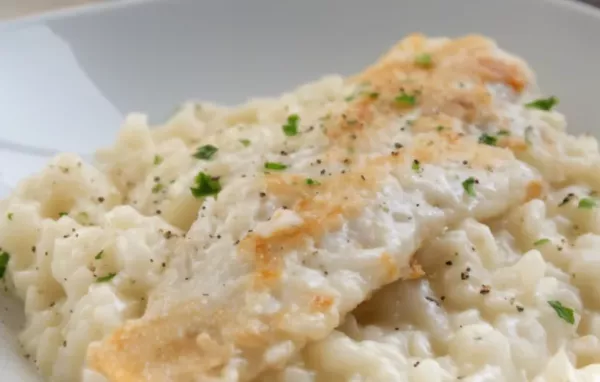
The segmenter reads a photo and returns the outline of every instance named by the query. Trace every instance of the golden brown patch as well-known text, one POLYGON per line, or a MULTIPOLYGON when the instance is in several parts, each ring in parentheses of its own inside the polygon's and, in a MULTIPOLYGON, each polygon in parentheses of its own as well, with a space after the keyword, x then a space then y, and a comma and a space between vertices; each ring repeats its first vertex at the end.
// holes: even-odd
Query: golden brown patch
POLYGON ((520 153, 526 151, 528 147, 527 143, 522 139, 518 137, 504 137, 498 140, 498 146, 501 147, 506 148, 515 153, 520 153))
MULTIPOLYGON (((280 278, 282 272, 272 269, 264 268, 257 271, 255 280, 257 286, 261 287, 265 287, 271 284, 280 278)), ((268 253, 268 249, 261 249, 266 253, 268 253)))
MULTIPOLYGON (((331 117, 326 124, 327 135, 333 144, 331 152, 362 150, 367 151, 373 146, 372 141, 377 141, 375 131, 395 125, 400 117, 417 110, 419 114, 410 131, 417 134, 435 130, 438 126, 451 127, 463 123, 484 125, 493 122, 499 125, 505 124, 504 117, 497 113, 488 84, 502 83, 519 93, 527 86, 532 76, 524 64, 517 60, 500 54, 494 42, 479 36, 473 36, 433 43, 422 35, 416 34, 408 37, 395 46, 374 65, 349 80, 360 89, 343 113, 331 117), (426 66, 416 64, 416 58, 425 52, 432 57, 432 65, 426 66), (410 101, 402 100, 402 96, 408 96, 410 101)), ((521 149, 515 142, 509 142, 515 150, 521 149)))
POLYGON ((376 117, 387 116, 392 117, 405 113, 415 107, 420 107, 422 115, 438 119, 436 125, 444 125, 448 116, 469 123, 485 123, 498 118, 495 112, 491 94, 486 86, 492 83, 503 83, 519 94, 528 85, 531 75, 525 66, 518 61, 501 56, 493 42, 480 36, 469 36, 432 45, 423 35, 410 35, 393 48, 374 65, 350 80, 358 84, 368 84, 371 93, 379 94, 377 98, 361 97, 350 103, 347 111, 337 121, 333 121, 327 133, 332 140, 349 133, 356 134, 372 129, 383 123, 373 123, 376 117), (433 65, 426 67, 414 64, 416 59, 422 53, 431 54, 433 65), (403 94, 414 97, 414 104, 396 101, 396 97, 403 94))
POLYGON ((526 189, 526 197, 525 201, 527 202, 532 200, 534 199, 538 199, 542 198, 544 192, 543 183, 539 180, 534 180, 530 182, 529 182, 526 189))
POLYGON ((520 68, 514 63, 509 63, 487 56, 477 58, 480 70, 481 77, 487 81, 485 82, 491 82, 504 83, 512 87, 515 91, 520 93, 527 85, 529 81, 528 81, 527 77, 522 68, 520 68))
POLYGON ((311 242, 318 242, 326 233, 338 230, 345 219, 350 219, 361 211, 364 198, 376 189, 376 182, 374 177, 379 171, 369 172, 369 179, 354 171, 350 173, 341 174, 322 179, 320 185, 306 185, 305 179, 296 175, 278 174, 270 174, 266 176, 266 193, 276 197, 291 210, 301 217, 303 221, 300 225, 275 231, 267 238, 254 233, 247 235, 239 244, 240 253, 253 257, 258 272, 257 279, 261 281, 272 281, 277 278, 272 275, 279 275, 283 254, 293 249, 298 249, 311 242))
POLYGON ((311 302, 311 306, 312 310, 322 312, 320 311, 325 311, 329 309, 333 304, 334 303, 334 299, 329 296, 325 296, 318 295, 314 296, 311 302))
POLYGON ((417 279, 426 276, 426 274, 422 267, 418 262, 414 254, 410 261, 410 267, 411 271, 407 278, 405 279, 412 280, 417 279))
POLYGON ((184 381, 191 381, 190 377, 195 374, 200 375, 207 373, 211 368, 222 364, 223 360, 216 356, 222 352, 207 351, 206 346, 200 346, 197 340, 198 332, 193 328, 194 324, 198 324, 189 313, 189 309, 173 309, 167 317, 154 319, 149 321, 129 323, 118 329, 99 348, 91 348, 88 355, 88 362, 91 367, 104 375, 112 382, 164 382, 173 371, 173 380, 184 381), (167 366, 162 369, 161 365, 167 366))
POLYGON ((390 254, 384 252, 381 256, 380 259, 382 266, 385 271, 386 275, 386 283, 392 282, 396 280, 399 276, 399 272, 400 270, 397 264, 390 254))

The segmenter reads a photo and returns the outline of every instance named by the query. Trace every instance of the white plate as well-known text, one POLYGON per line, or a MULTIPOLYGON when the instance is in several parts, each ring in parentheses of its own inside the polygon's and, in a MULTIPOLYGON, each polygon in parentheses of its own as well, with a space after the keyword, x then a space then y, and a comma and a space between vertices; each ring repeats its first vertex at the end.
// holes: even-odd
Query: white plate
MULTIPOLYGON (((0 25, 0 194, 8 191, 19 178, 39 168, 53 152, 66 150, 88 155, 95 149, 111 142, 125 113, 131 111, 148 111, 154 120, 164 119, 181 101, 192 98, 206 99, 231 104, 256 95, 273 95, 329 73, 349 74, 358 71, 407 33, 418 31, 431 35, 455 36, 475 32, 492 36, 505 48, 524 57, 537 71, 543 90, 560 98, 572 131, 599 133, 600 121, 598 94, 600 87, 600 10, 565 0, 382 0, 367 2, 362 0, 238 1, 165 0, 161 1, 131 1, 54 14, 49 16, 0 25)), ((36 381, 34 374, 21 357, 13 335, 22 317, 13 309, 5 310, 8 301, 0 296, 0 381, 36 381)))

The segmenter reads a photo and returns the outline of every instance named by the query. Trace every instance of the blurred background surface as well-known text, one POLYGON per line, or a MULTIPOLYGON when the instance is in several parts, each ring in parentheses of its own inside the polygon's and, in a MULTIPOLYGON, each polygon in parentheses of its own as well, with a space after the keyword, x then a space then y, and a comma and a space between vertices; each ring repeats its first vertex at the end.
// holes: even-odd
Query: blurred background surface
MULTIPOLYGON (((38 13, 50 11, 68 7, 78 6, 106 1, 112 1, 110 0, 0 0, 0 21, 22 17, 32 15, 38 13)), ((600 0, 577 0, 579 1, 600 7, 600 0)), ((562 0, 565 1, 576 1, 574 0, 562 0)))

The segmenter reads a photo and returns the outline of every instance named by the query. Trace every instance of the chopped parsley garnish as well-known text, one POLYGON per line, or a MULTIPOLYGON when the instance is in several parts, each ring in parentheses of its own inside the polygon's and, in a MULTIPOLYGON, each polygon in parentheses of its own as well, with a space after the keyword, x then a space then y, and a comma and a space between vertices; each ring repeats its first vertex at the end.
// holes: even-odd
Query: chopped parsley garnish
POLYGON ((526 108, 537 109, 546 111, 550 111, 553 107, 559 103, 559 99, 554 96, 544 99, 538 99, 526 104, 525 105, 526 108))
POLYGON ((6 252, 4 251, 0 251, 0 279, 2 279, 3 278, 7 268, 9 260, 10 260, 10 255, 6 252))
POLYGON ((581 198, 578 204, 578 208, 585 209, 591 209, 596 207, 598 205, 597 204, 596 200, 588 198, 583 198, 582 200, 581 198))
POLYGON ((570 324, 574 324, 575 320, 574 317, 574 313, 573 309, 563 306, 561 302, 559 301, 548 301, 548 303, 555 311, 559 317, 565 321, 570 324))
POLYGON ((283 133, 287 136, 296 136, 298 133, 298 127, 299 117, 297 114, 293 114, 287 117, 287 123, 282 126, 283 133))
POLYGON ((59 212, 59 217, 67 216, 69 214, 66 212, 59 212))
POLYGON ((214 178, 200 171, 195 178, 195 182, 194 187, 190 188, 192 195, 196 198, 202 198, 207 196, 216 195, 220 192, 222 188, 220 182, 218 178, 214 178))
POLYGON ((110 273, 105 276, 99 277, 96 280, 96 282, 99 283, 107 282, 113 279, 116 275, 116 273, 110 273))
POLYGON ((12 221, 13 219, 13 213, 11 212, 10 211, 7 215, 7 219, 12 221))
POLYGON ((415 59, 415 64, 416 64, 423 67, 430 67, 432 64, 432 59, 431 55, 427 53, 425 53, 418 55, 415 59))
POLYGON ((479 143, 488 145, 492 146, 496 146, 497 142, 497 137, 485 133, 480 136, 478 141, 479 143))
POLYGON ((445 127, 441 125, 438 125, 436 128, 437 131, 440 132, 443 130, 444 130, 445 127))
POLYGON ((416 104, 416 96, 414 95, 410 95, 404 92, 402 92, 402 93, 395 97, 395 102, 399 104, 405 105, 409 105, 411 106, 416 104))
POLYGON ((418 172, 421 170, 420 162, 416 159, 414 160, 413 161, 411 167, 413 171, 418 172))
POLYGON ((476 196, 475 190, 474 187, 476 183, 478 183, 476 179, 473 177, 469 177, 469 178, 462 182, 462 184, 463 188, 468 195, 473 197, 476 196))
POLYGON ((195 158, 203 160, 209 160, 215 155, 218 150, 218 148, 214 146, 209 144, 210 145, 205 145, 198 148, 197 150, 193 155, 195 158))
POLYGON ((155 193, 159 193, 164 187, 163 184, 159 183, 156 183, 152 188, 152 193, 157 194, 155 193))
POLYGON ((246 147, 250 146, 251 142, 250 140, 246 139, 240 139, 240 143, 245 147, 246 147))
POLYGON ((158 165, 162 163, 164 159, 163 157, 159 155, 155 155, 153 161, 154 165, 158 165))
POLYGON ((378 98, 379 97, 379 93, 377 92, 372 92, 368 94, 369 98, 374 100, 378 98))
POLYGON ((306 180, 306 184, 309 185, 319 185, 322 184, 318 181, 311 178, 307 178, 306 180))
POLYGON ((546 244, 550 242, 550 239, 546 238, 543 238, 538 240, 533 243, 534 246, 540 246, 546 244))
POLYGON ((277 162, 267 162, 264 164, 264 168, 270 170, 283 170, 287 169, 288 166, 284 164, 277 162))
POLYGON ((355 97, 354 93, 353 95, 348 96, 343 99, 347 102, 348 102, 352 101, 355 97))
POLYGON ((498 131, 497 135, 500 136, 506 136, 510 135, 510 131, 508 130, 502 130, 498 131))
POLYGON ((100 260, 102 258, 104 251, 105 250, 101 250, 95 257, 96 260, 100 260))

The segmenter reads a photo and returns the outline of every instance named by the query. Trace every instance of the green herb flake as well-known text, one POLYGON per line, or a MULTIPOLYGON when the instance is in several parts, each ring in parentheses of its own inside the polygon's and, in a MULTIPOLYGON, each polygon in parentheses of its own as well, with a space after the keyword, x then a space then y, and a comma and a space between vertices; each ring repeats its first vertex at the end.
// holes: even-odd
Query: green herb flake
POLYGON ((425 53, 418 55, 415 59, 415 64, 419 66, 426 67, 430 67, 432 64, 432 59, 431 55, 427 53, 425 53))
POLYGON ((570 324, 574 324, 575 322, 573 309, 563 306, 561 302, 559 301, 548 301, 548 303, 555 311, 558 316, 566 322, 570 324))
POLYGON ((164 158, 163 157, 159 155, 155 155, 153 161, 154 165, 160 165, 164 160, 164 158))
POLYGON ((214 178, 200 171, 195 178, 195 182, 194 187, 190 188, 192 195, 196 198, 202 198, 208 196, 216 195, 220 192, 222 188, 220 182, 218 178, 214 178))
POLYGON ((164 185, 160 183, 156 183, 152 188, 152 193, 156 194, 163 190, 164 186, 164 185))
POLYGON ((534 246, 541 246, 545 244, 550 243, 550 239, 546 238, 543 238, 538 240, 533 243, 534 246))
POLYGON ((591 209, 596 207, 598 205, 597 204, 596 200, 589 198, 582 198, 584 199, 580 199, 578 204, 578 208, 583 209, 591 209))
POLYGON ((420 162, 416 159, 414 159, 411 166, 412 170, 416 172, 420 172, 421 170, 420 162))
POLYGON ((469 177, 469 178, 462 182, 462 184, 463 188, 468 195, 472 197, 476 196, 475 190, 474 187, 477 182, 478 184, 478 181, 473 177, 469 177))
POLYGON ((14 213, 10 212, 8 213, 7 214, 7 219, 11 221, 13 220, 13 214, 14 213))
POLYGON ((264 164, 264 168, 270 170, 283 170, 287 169, 288 166, 284 164, 277 162, 267 162, 264 164))
POLYGON ((347 102, 348 102, 352 101, 355 97, 355 95, 351 95, 346 97, 343 99, 347 102))
POLYGON ((65 216, 69 215, 68 214, 67 212, 59 212, 59 218, 65 216))
POLYGON ((311 178, 307 178, 306 181, 305 181, 307 185, 312 185, 310 186, 314 185, 317 186, 315 185, 320 185, 322 184, 318 181, 311 178))
POLYGON ((97 260, 98 260, 102 259, 104 251, 105 250, 101 250, 94 258, 97 260))
POLYGON ((247 139, 240 139, 240 143, 245 147, 247 147, 251 145, 251 141, 247 139))
POLYGON ((116 273, 110 273, 105 276, 99 277, 96 280, 97 283, 109 282, 110 281, 116 276, 116 273))
POLYGON ((218 148, 214 146, 209 144, 210 145, 206 145, 199 147, 193 155, 195 158, 203 160, 209 160, 217 153, 218 149, 218 148))
POLYGON ((504 130, 499 130, 497 134, 499 136, 506 136, 510 135, 510 131, 508 130, 506 130, 502 129, 504 130))
POLYGON ((445 128, 444 126, 440 125, 436 127, 436 130, 439 132, 443 131, 445 128))
POLYGON ((496 137, 485 133, 480 136, 478 141, 480 144, 484 144, 492 146, 496 146, 497 142, 497 137, 496 137))
POLYGON ((368 94, 368 97, 373 100, 375 100, 379 98, 379 93, 377 92, 372 92, 368 94))
POLYGON ((416 96, 414 95, 410 95, 406 93, 402 92, 402 93, 395 97, 395 102, 399 104, 412 106, 416 104, 416 96))
POLYGON ((550 111, 553 107, 559 103, 558 97, 552 96, 551 97, 543 99, 538 99, 533 101, 526 104, 525 105, 526 108, 543 110, 544 111, 550 111))
POLYGON ((3 278, 7 268, 10 257, 9 253, 8 253, 4 251, 0 251, 0 279, 2 279, 3 278))
POLYGON ((282 126, 283 133, 287 136, 294 136, 298 135, 298 127, 299 117, 297 114, 293 114, 287 117, 287 123, 282 126))

